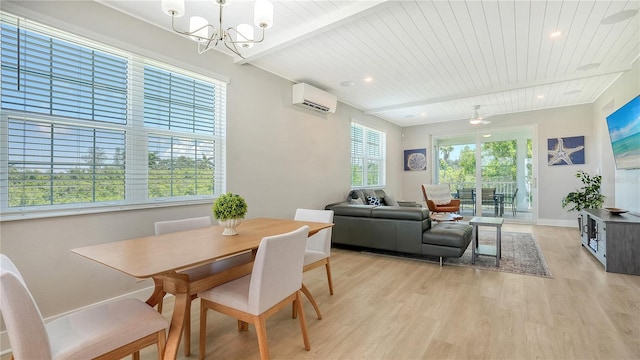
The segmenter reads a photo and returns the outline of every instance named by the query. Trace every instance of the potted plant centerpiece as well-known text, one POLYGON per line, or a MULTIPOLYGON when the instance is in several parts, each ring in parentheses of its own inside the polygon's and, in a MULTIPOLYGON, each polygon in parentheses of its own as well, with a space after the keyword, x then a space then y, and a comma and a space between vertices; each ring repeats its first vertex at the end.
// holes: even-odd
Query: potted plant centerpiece
MULTIPOLYGON (((581 188, 571 192, 562 199, 562 207, 572 206, 568 211, 580 211, 584 209, 597 209, 601 208, 604 202, 605 196, 600 193, 600 191, 602 176, 600 175, 591 176, 582 170, 579 170, 575 176, 580 179, 583 184, 581 188)), ((581 226, 580 221, 581 217, 578 217, 579 223, 579 227, 581 226)))
POLYGON ((214 218, 219 221, 220 225, 224 227, 223 235, 236 235, 237 233, 236 228, 247 213, 247 204, 243 197, 237 194, 230 193, 226 193, 217 198, 212 207, 214 218))

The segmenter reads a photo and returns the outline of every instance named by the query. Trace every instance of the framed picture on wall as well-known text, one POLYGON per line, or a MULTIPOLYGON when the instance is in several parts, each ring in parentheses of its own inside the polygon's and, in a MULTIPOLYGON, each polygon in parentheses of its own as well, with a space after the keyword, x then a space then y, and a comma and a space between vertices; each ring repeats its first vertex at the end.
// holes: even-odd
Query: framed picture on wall
POLYGON ((566 137, 552 138, 548 139, 548 166, 565 165, 585 164, 584 136, 576 136, 572 137, 566 137))
POLYGON ((426 170, 426 148, 422 149, 404 150, 404 171, 419 171, 426 170))

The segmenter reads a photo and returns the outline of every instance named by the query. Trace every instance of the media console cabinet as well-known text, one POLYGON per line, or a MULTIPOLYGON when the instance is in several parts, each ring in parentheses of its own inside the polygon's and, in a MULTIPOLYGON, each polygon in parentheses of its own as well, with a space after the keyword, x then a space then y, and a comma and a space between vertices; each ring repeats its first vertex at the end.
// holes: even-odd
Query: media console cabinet
POLYGON ((640 275, 640 217, 628 214, 612 214, 603 209, 585 209, 580 212, 581 227, 580 231, 582 245, 605 266, 605 271, 610 272, 626 274, 640 275))

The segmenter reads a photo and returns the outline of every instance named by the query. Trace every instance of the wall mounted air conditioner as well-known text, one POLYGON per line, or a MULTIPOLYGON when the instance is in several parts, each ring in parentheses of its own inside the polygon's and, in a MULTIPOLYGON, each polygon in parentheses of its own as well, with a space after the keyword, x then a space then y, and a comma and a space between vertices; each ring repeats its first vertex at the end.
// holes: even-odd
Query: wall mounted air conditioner
POLYGON ((337 97, 331 94, 305 83, 293 84, 292 91, 292 103, 301 106, 325 113, 332 112, 330 113, 335 113, 337 102, 337 97))

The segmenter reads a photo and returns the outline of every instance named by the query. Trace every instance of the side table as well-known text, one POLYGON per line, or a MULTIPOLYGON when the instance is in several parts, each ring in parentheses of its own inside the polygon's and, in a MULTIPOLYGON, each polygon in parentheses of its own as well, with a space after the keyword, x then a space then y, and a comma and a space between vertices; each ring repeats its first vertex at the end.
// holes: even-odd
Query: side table
POLYGON ((504 222, 504 218, 482 217, 473 217, 468 223, 473 226, 472 235, 472 264, 475 264, 475 260, 478 255, 493 256, 496 258, 496 267, 500 267, 501 249, 501 228, 504 222), (496 246, 484 245, 478 245, 478 226, 491 226, 496 227, 497 232, 496 239, 496 246))

